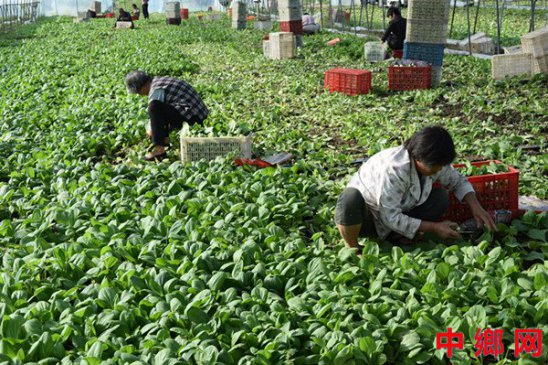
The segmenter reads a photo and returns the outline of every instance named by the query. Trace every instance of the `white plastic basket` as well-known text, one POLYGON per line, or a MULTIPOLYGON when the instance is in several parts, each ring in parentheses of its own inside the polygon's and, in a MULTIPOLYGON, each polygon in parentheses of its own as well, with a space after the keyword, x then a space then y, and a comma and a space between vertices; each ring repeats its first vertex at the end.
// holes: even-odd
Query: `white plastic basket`
POLYGON ((225 156, 231 153, 238 157, 251 158, 252 152, 252 135, 237 137, 188 137, 188 124, 185 123, 180 135, 181 155, 181 159, 182 163, 194 162, 202 160, 209 161, 221 156, 225 156))
POLYGON ((386 53, 386 49, 385 45, 380 42, 367 42, 364 47, 365 57, 366 61, 371 62, 377 62, 384 61, 386 53))
POLYGON ((443 20, 447 21, 449 16, 450 6, 450 0, 410 0, 408 5, 407 18, 410 19, 437 20, 443 20))
POLYGON ((270 33, 269 36, 269 58, 274 59, 284 59, 293 58, 295 54, 295 50, 296 40, 292 32, 277 32, 275 33, 270 33))
POLYGON ((507 77, 522 75, 531 76, 533 71, 533 59, 531 53, 518 53, 514 54, 496 55, 492 57, 492 77, 496 80, 501 80, 507 77))
POLYGON ((408 42, 417 43, 446 44, 448 24, 446 20, 434 20, 412 19, 407 19, 406 40, 408 42))
POLYGON ((521 44, 523 52, 532 54, 534 58, 537 58, 548 54, 548 26, 527 34, 521 37, 521 44))

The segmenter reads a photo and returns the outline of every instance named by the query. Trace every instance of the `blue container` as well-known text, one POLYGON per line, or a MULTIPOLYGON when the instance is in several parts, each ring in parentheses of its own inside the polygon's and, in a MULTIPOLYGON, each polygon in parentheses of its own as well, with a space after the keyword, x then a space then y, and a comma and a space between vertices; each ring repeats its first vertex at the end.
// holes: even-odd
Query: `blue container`
POLYGON ((443 62, 444 44, 415 43, 405 42, 403 50, 403 59, 416 60, 421 60, 429 63, 434 66, 442 66, 443 62))

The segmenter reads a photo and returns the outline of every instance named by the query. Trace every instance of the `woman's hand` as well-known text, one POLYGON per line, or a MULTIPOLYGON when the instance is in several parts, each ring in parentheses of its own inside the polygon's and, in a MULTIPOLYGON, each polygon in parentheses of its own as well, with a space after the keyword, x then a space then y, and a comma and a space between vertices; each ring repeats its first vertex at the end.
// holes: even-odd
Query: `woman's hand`
POLYGON ((468 193, 464 198, 470 207, 473 216, 476 221, 477 227, 479 228, 483 225, 485 225, 489 231, 497 231, 496 225, 489 213, 483 208, 477 199, 475 193, 468 193))
POLYGON ((472 214, 476 222, 478 228, 484 226, 490 231, 497 231, 497 227, 490 214, 481 207, 478 202, 478 206, 471 207, 472 214))
POLYGON ((434 233, 436 233, 440 238, 445 239, 456 239, 460 238, 460 234, 453 228, 454 225, 450 222, 441 222, 435 224, 435 228, 434 233))

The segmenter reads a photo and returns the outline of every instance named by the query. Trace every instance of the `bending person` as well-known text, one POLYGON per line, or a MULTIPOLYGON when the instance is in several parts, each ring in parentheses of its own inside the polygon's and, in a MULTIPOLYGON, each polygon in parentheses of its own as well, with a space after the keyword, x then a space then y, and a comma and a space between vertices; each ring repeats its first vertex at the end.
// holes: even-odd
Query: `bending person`
POLYGON ((303 29, 303 33, 307 35, 311 35, 317 33, 320 29, 320 25, 316 23, 314 18, 313 16, 308 14, 309 13, 305 13, 302 17, 303 29))
POLYGON ((153 77, 141 71, 132 71, 126 75, 126 90, 130 93, 148 96, 148 110, 150 121, 150 128, 147 133, 152 140, 153 146, 150 152, 145 156, 145 160, 163 159, 166 155, 165 148, 168 144, 168 136, 170 132, 181 128, 184 122, 191 125, 197 123, 202 124, 207 117, 209 112, 202 100, 193 87, 184 81, 168 77, 153 77))
POLYGON ((403 50, 404 43, 406 32, 407 20, 401 16, 401 12, 400 9, 394 7, 390 7, 387 12, 387 15, 390 19, 389 25, 381 39, 383 43, 387 42, 389 47, 393 50, 398 51, 403 50))
POLYGON ((132 4, 132 20, 138 20, 140 17, 140 11, 136 4, 132 4))
POLYGON ((349 247, 357 247, 359 236, 387 238, 398 243, 413 239, 418 232, 431 232, 443 239, 456 239, 460 236, 450 225, 439 221, 447 209, 449 202, 447 190, 440 188, 433 188, 432 183, 437 182, 451 190, 460 201, 464 200, 470 207, 472 213, 478 224, 484 223, 489 230, 497 229, 489 213, 483 209, 478 201, 471 185, 466 178, 450 166, 456 155, 452 138, 444 128, 437 126, 425 128, 416 133, 401 146, 384 150, 374 155, 360 167, 338 199, 336 208, 335 219, 339 232, 349 247))
POLYGON ((114 26, 115 27, 118 22, 131 22, 131 28, 134 28, 134 25, 132 19, 131 14, 123 9, 124 8, 119 8, 119 17, 118 17, 114 26))

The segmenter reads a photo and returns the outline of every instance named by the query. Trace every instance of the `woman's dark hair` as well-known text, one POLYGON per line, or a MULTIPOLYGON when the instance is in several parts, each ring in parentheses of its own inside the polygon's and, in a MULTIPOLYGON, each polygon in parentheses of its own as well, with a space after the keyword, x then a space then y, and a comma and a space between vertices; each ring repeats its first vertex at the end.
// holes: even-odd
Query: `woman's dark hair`
POLYGON ((127 74, 125 82, 128 93, 136 94, 148 83, 152 81, 152 77, 144 72, 137 70, 136 71, 132 71, 127 74))
POLYGON ((132 4, 133 9, 134 8, 137 8, 137 5, 136 4, 132 4))
POLYGON ((393 15, 398 16, 396 17, 401 17, 401 13, 400 9, 399 9, 395 7, 390 7, 387 12, 387 17, 389 17, 393 15))
POLYGON ((429 126, 431 127, 426 127, 412 135, 404 144, 405 149, 407 150, 412 158, 416 159, 429 166, 440 165, 448 165, 455 159, 456 155, 455 147, 452 139, 449 133, 442 126, 429 126))

